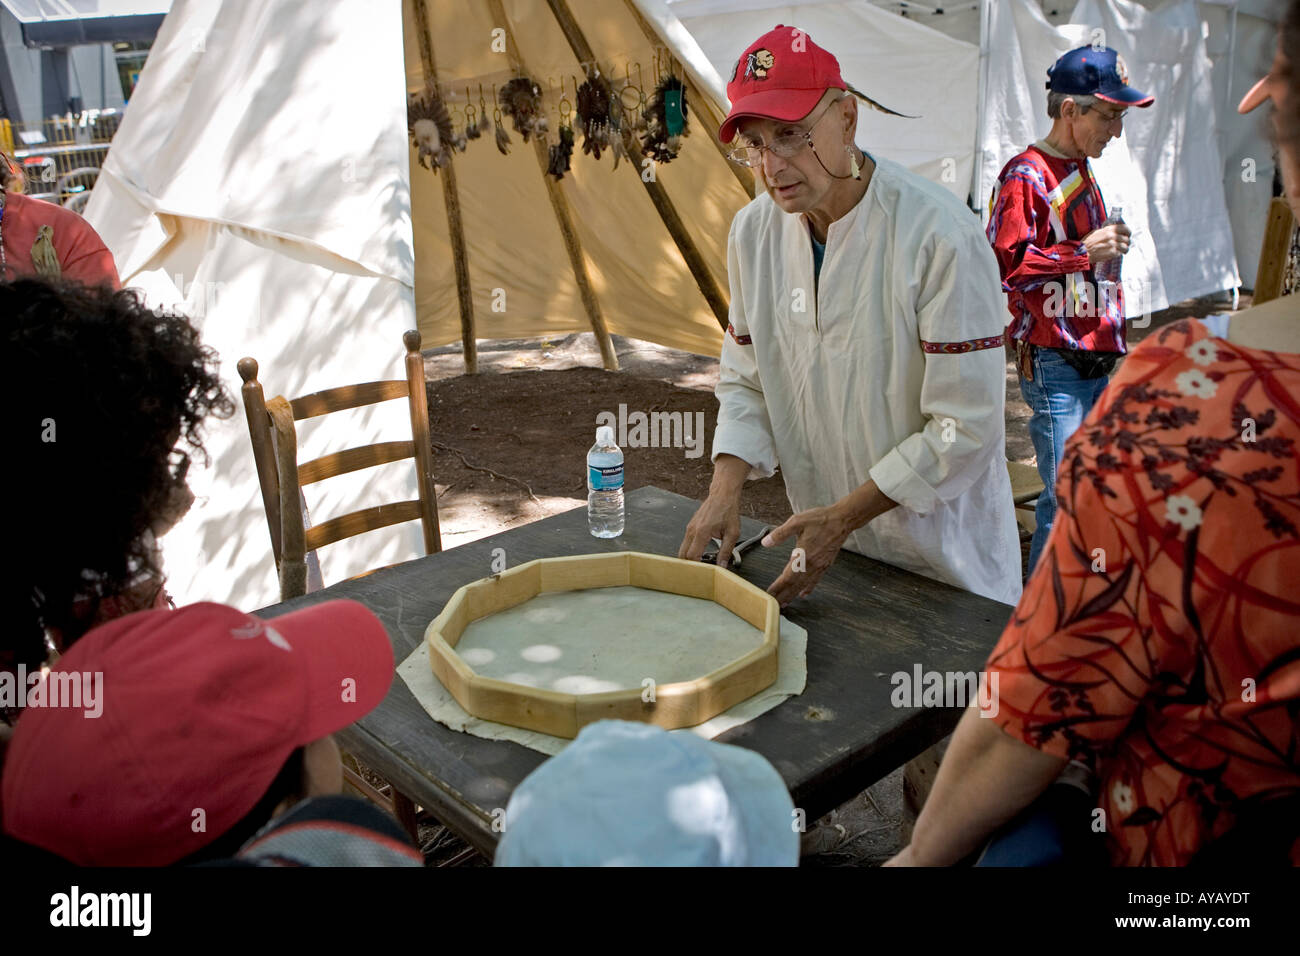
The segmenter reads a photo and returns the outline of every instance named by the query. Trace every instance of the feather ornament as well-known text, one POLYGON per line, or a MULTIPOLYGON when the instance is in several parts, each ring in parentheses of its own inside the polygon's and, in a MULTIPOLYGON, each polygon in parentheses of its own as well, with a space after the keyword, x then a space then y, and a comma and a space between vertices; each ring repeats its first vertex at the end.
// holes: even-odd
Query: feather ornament
POLYGON ((451 118, 441 97, 432 85, 427 85, 422 95, 408 97, 408 129, 413 145, 417 150, 417 161, 425 168, 435 170, 448 164, 452 148, 464 149, 463 145, 458 146, 459 137, 453 131, 451 118))
POLYGON ((505 84, 498 93, 498 102, 502 113, 511 118, 514 130, 521 134, 523 140, 526 144, 534 133, 545 132, 547 126, 546 119, 542 111, 540 86, 528 77, 517 77, 505 84))
POLYGON ((884 106, 852 86, 846 84, 848 91, 868 105, 873 110, 889 115, 904 118, 915 119, 920 117, 900 113, 884 106))
POLYGON ((547 172, 558 181, 562 179, 565 172, 570 171, 575 138, 574 131, 569 125, 561 125, 558 133, 559 141, 558 145, 551 145, 549 149, 549 163, 547 172))
POLYGON ((583 152, 592 154, 599 161, 602 150, 608 148, 612 138, 610 121, 613 98, 608 83, 596 69, 587 72, 587 78, 576 92, 576 112, 584 134, 583 152))
POLYGON ((688 115, 685 84, 670 73, 658 86, 650 98, 642 115, 645 122, 645 130, 642 136, 642 145, 646 152, 655 162, 662 163, 670 162, 677 157, 684 138, 689 135, 688 115))

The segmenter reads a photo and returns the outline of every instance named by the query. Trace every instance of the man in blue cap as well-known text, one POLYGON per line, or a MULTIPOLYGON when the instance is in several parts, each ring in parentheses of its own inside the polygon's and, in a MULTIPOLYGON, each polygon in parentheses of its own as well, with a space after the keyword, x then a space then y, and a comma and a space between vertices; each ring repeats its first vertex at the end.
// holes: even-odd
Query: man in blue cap
POLYGON ((1117 259, 1128 252, 1131 232, 1123 222, 1110 220, 1088 161, 1099 157, 1111 139, 1120 137, 1129 107, 1149 107, 1155 99, 1131 87, 1124 60, 1114 49, 1089 46, 1066 52, 1049 71, 1047 111, 1054 124, 1047 136, 1007 162, 992 195, 987 233, 999 265, 1011 319, 1006 335, 1015 347, 1021 394, 1033 413, 1028 426, 1045 492, 1038 498, 1028 572, 1032 573, 1056 513, 1055 482, 1066 439, 1078 428, 1108 382, 1108 376, 1126 350, 1124 304, 1117 259))

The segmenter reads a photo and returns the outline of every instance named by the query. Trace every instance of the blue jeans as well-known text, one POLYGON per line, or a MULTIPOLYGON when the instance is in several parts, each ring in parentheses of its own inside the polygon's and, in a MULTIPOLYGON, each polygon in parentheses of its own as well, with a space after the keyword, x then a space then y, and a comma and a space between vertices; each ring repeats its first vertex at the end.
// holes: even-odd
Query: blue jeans
POLYGON ((1082 379, 1074 368, 1052 350, 1035 347, 1033 361, 1034 381, 1028 381, 1020 375, 1020 391, 1032 414, 1029 423, 1029 432, 1037 457, 1037 468, 1046 490, 1037 500, 1035 515, 1036 527, 1032 537, 1027 572, 1032 574, 1047 538, 1057 509, 1056 480, 1066 441, 1079 427, 1108 383, 1110 378, 1082 379))
POLYGON ((1108 865, 1104 838, 1092 830, 1096 802, 1086 793, 1068 785, 1053 784, 1038 798, 995 834, 971 865, 977 867, 1094 867, 1108 865))

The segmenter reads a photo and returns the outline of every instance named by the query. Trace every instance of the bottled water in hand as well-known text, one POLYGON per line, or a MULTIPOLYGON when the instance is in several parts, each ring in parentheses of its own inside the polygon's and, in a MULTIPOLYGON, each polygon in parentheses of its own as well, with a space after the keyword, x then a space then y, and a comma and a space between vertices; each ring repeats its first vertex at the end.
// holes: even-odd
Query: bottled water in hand
POLYGON ((610 426, 601 426, 597 429, 596 442, 589 451, 587 457, 588 485, 589 490, 588 505, 589 529, 592 535, 601 538, 613 538, 621 535, 624 527, 623 454, 615 442, 613 430, 610 426))
MULTIPOLYGON (((1099 312, 1105 311, 1110 303, 1116 301, 1117 292, 1121 279, 1122 255, 1094 265, 1093 271, 1097 287, 1098 301, 1097 306, 1099 312)), ((1102 227, 1123 223, 1122 207, 1114 206, 1103 223, 1102 227)))

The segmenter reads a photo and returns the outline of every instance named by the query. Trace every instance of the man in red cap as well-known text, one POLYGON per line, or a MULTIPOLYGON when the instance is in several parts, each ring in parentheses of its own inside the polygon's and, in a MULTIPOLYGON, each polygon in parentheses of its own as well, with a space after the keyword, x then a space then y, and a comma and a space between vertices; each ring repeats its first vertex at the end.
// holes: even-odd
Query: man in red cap
POLYGON ((339 751, 330 735, 364 716, 384 699, 394 675, 392 648, 382 623, 358 603, 336 599, 265 621, 223 605, 201 603, 178 610, 139 611, 100 627, 83 636, 46 675, 33 674, 16 689, 26 697, 3 767, 3 828, 7 836, 76 864, 95 866, 159 866, 232 856, 270 820, 293 808, 294 816, 270 842, 278 859, 300 864, 421 865, 421 855, 404 840, 397 823, 352 809, 324 821, 301 800, 339 792, 342 785, 339 751))
POLYGON ((764 540, 767 546, 795 537, 790 563, 770 589, 782 604, 809 593, 843 547, 1010 604, 1020 596, 1019 546, 1004 450, 1003 305, 996 262, 975 216, 946 190, 856 146, 857 104, 835 58, 794 27, 779 26, 750 45, 739 58, 727 89, 732 107, 719 132, 722 142, 735 142, 731 159, 757 171, 763 191, 736 216, 729 235, 730 323, 722 350, 711 492, 689 525, 678 556, 697 559, 713 537, 722 540, 718 561, 725 566, 739 534, 739 503, 744 480, 770 476, 780 464, 794 515, 764 540))

